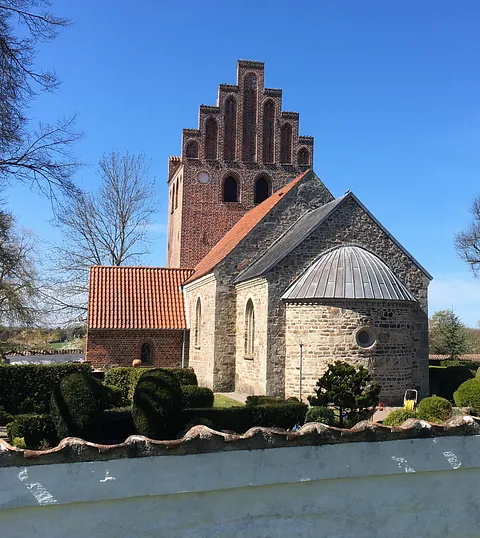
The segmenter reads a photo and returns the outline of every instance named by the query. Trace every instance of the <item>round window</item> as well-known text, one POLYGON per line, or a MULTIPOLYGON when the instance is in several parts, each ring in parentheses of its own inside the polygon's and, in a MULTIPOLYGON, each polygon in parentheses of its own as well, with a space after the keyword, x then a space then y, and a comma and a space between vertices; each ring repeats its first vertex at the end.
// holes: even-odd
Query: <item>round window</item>
POLYGON ((356 336, 356 341, 359 346, 363 348, 368 348, 372 346, 376 341, 376 337, 374 332, 372 328, 368 327, 364 327, 357 331, 356 336))
POLYGON ((199 183, 203 184, 207 184, 210 180, 210 176, 208 173, 204 172, 200 172, 197 177, 199 183))

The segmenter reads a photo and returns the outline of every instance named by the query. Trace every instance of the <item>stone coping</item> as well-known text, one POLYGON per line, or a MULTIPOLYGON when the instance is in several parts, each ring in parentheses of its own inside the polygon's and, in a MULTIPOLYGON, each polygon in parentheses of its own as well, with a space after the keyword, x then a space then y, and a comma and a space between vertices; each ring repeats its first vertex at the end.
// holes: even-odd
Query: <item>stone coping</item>
POLYGON ((99 461, 127 458, 138 458, 155 456, 184 455, 245 450, 263 450, 267 449, 366 442, 378 442, 410 439, 455 436, 480 435, 480 418, 466 415, 453 418, 443 424, 436 424, 416 419, 410 419, 399 427, 391 427, 369 421, 362 421, 350 429, 343 429, 318 423, 308 423, 295 432, 281 429, 257 427, 252 428, 242 435, 219 432, 200 425, 192 428, 179 440, 159 441, 136 435, 130 436, 123 444, 103 445, 72 437, 63 439, 56 448, 36 451, 16 448, 0 438, 0 468, 5 467, 99 461))

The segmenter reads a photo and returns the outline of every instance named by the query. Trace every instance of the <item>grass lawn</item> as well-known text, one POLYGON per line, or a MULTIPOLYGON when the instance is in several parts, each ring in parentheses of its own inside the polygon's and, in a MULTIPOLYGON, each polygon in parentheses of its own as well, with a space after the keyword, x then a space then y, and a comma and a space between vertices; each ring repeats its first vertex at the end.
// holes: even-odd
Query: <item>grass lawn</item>
POLYGON ((218 394, 214 394, 214 407, 218 408, 219 407, 237 407, 245 405, 238 401, 223 395, 218 394))
POLYGON ((51 349, 56 350, 62 349, 62 348, 65 344, 65 342, 59 342, 57 343, 50 343, 49 346, 51 349))

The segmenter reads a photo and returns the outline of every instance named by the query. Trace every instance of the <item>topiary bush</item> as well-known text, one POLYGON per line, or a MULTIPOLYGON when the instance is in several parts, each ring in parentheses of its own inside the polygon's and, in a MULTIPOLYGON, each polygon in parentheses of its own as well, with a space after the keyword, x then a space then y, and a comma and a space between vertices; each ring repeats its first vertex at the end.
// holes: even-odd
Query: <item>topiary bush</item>
POLYGON ((124 398, 122 389, 116 386, 112 385, 104 385, 106 393, 107 403, 107 408, 115 408, 119 407, 128 406, 129 402, 128 399, 124 398))
POLYGON ((417 418, 417 414, 413 411, 408 410, 404 409, 396 409, 389 414, 383 421, 383 424, 389 426, 401 426, 403 423, 412 418, 417 418))
POLYGON ((297 425, 303 425, 307 409, 307 405, 299 402, 294 402, 282 401, 282 403, 270 404, 266 404, 250 407, 245 409, 251 409, 252 412, 253 426, 272 427, 276 427, 286 429, 290 429, 297 425))
POLYGON ((127 438, 136 433, 135 426, 133 420, 131 407, 120 407, 104 410, 99 417, 99 436, 98 440, 106 444, 114 442, 123 442, 127 438))
POLYGON ((80 373, 75 373, 63 379, 53 392, 51 398, 51 416, 56 428, 57 434, 60 439, 71 436, 80 437, 86 440, 95 440, 98 435, 99 415, 108 405, 108 396, 107 389, 97 380, 91 376, 80 373))
POLYGON ((181 417, 182 393, 176 376, 171 372, 159 369, 147 371, 141 376, 136 386, 133 397, 132 415, 137 433, 153 439, 173 439, 181 428, 181 417))
POLYGON ((1 407, 0 408, 0 426, 5 426, 14 420, 14 416, 12 414, 8 413, 1 407))
POLYGON ((293 400, 286 400, 270 396, 256 395, 251 395, 253 396, 248 396, 244 404, 249 407, 253 407, 261 405, 280 405, 297 401, 298 403, 298 399, 293 400))
POLYGON ((444 398, 448 400, 453 400, 453 394, 463 382, 473 378, 474 375, 468 367, 461 365, 456 365, 447 367, 439 366, 429 366, 430 389, 430 393, 444 398))
POLYGON ((436 396, 424 398, 418 405, 417 412, 418 417, 426 421, 442 423, 450 418, 452 411, 452 406, 450 402, 444 398, 436 396))
POLYGON ((314 406, 308 408, 305 418, 305 423, 312 422, 318 422, 329 425, 334 425, 334 414, 333 410, 324 406, 314 406))
POLYGON ((471 407, 476 416, 480 415, 480 378, 476 377, 463 383, 454 394, 454 398, 455 404, 459 407, 471 407))
POLYGON ((16 438, 24 438, 25 447, 33 449, 37 449, 45 445, 54 446, 58 443, 58 438, 54 424, 50 416, 45 414, 40 415, 32 414, 26 414, 22 415, 17 415, 13 421, 7 425, 7 434, 11 442, 16 438))
POLYGON ((213 407, 214 401, 214 394, 212 390, 208 388, 204 387, 199 387, 195 385, 181 385, 182 399, 182 408, 209 408, 213 407))

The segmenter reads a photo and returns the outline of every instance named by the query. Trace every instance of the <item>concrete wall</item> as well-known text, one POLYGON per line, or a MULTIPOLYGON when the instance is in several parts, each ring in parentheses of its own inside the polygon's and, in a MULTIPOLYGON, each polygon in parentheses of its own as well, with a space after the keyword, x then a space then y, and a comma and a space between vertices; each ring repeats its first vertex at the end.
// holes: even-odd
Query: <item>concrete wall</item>
POLYGON ((0 468, 0 533, 7 538, 43 537, 96 538, 142 537, 147 538, 222 538, 226 536, 248 538, 327 538, 443 537, 456 538, 479 537, 480 505, 478 486, 480 475, 480 436, 455 436, 439 438, 270 449, 176 456, 165 456, 76 463, 0 468))

